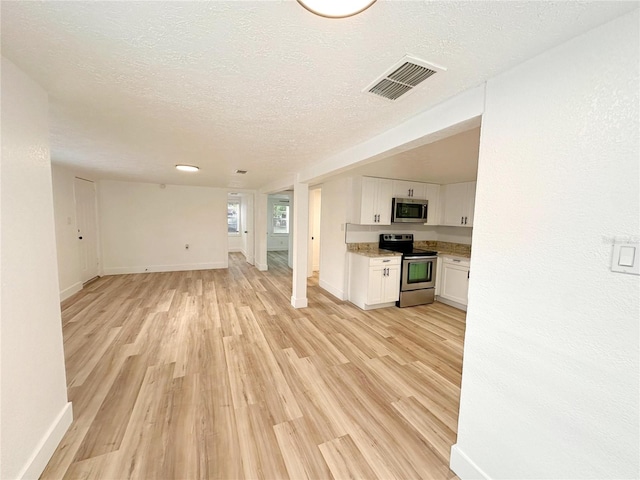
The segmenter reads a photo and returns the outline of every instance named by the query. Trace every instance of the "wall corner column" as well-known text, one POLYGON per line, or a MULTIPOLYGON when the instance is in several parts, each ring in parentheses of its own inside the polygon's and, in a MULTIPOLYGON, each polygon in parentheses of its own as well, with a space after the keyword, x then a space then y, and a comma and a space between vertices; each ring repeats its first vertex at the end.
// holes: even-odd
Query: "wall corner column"
POLYGON ((294 308, 304 308, 308 306, 307 291, 307 273, 308 251, 308 235, 309 221, 308 216, 309 194, 309 186, 305 183, 301 183, 296 180, 294 184, 294 202, 295 207, 293 213, 293 270, 291 303, 294 308))

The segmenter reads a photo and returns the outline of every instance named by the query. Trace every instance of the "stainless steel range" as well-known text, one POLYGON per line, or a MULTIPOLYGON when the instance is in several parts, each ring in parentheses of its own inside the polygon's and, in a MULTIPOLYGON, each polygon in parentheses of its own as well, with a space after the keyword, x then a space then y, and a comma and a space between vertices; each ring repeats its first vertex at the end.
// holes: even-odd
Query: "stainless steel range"
POLYGON ((395 303, 399 307, 405 307, 433 303, 435 298, 435 288, 437 257, 437 252, 413 248, 413 234, 381 234, 379 238, 379 248, 402 253, 402 260, 400 294, 400 299, 395 303))

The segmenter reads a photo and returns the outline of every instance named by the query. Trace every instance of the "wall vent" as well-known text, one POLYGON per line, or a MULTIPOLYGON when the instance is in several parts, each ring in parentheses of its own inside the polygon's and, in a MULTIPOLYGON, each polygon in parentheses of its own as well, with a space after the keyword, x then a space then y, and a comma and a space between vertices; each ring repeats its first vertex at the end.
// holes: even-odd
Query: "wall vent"
POLYGON ((391 67, 383 74, 366 87, 363 91, 378 96, 391 100, 395 100, 409 92, 424 81, 438 72, 446 71, 446 68, 407 55, 391 67))
POLYGON ((238 169, 233 173, 239 174, 243 174, 243 175, 247 173, 247 170, 242 170, 238 169))

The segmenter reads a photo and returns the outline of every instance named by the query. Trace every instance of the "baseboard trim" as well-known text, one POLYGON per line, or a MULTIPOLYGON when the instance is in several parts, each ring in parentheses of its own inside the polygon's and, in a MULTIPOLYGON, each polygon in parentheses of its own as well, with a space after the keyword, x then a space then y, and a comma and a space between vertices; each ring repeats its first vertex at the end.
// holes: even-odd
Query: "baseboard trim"
POLYGON ((73 420, 72 403, 68 402, 54 421, 39 443, 23 469, 17 478, 27 480, 38 479, 44 470, 71 424, 73 420))
POLYGON ((320 288, 321 288, 340 300, 346 300, 346 298, 343 291, 340 289, 334 287, 328 283, 320 279, 319 284, 320 288))
POLYGON ((60 291, 60 300, 61 302, 69 298, 73 295, 81 290, 82 290, 83 286, 82 282, 77 282, 75 283, 69 287, 60 291))
POLYGON ((104 274, 107 275, 135 274, 140 273, 165 272, 183 271, 221 269, 228 268, 228 260, 226 261, 207 263, 173 265, 156 265, 137 267, 126 267, 104 268, 104 274))
POLYGON ((457 308, 466 312, 467 310, 467 306, 463 304, 444 298, 440 296, 436 296, 435 299, 437 301, 446 304, 455 308, 457 308))
POLYGON ((268 270, 268 266, 267 264, 263 264, 259 263, 256 262, 255 266, 257 267, 259 271, 266 271, 268 270))
POLYGON ((308 307, 308 301, 307 297, 299 298, 292 296, 291 299, 291 305, 295 308, 304 308, 308 307))
POLYGON ((471 460, 462 451, 456 444, 451 447, 450 468, 461 480, 488 480, 491 478, 483 471, 471 460))

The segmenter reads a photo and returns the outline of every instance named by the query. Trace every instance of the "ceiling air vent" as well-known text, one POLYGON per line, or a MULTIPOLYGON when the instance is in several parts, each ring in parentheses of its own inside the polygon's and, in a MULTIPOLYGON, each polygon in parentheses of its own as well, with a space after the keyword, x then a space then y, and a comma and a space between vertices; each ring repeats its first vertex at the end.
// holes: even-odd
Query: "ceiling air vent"
POLYGON ((247 170, 236 169, 234 173, 238 174, 242 174, 243 175, 247 173, 247 170))
POLYGON ((410 56, 406 56, 395 64, 368 86, 363 91, 391 100, 395 100, 408 92, 428 78, 441 71, 446 71, 446 68, 410 56))

